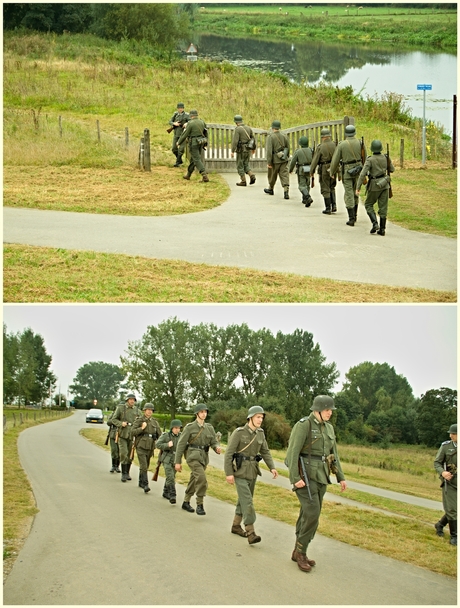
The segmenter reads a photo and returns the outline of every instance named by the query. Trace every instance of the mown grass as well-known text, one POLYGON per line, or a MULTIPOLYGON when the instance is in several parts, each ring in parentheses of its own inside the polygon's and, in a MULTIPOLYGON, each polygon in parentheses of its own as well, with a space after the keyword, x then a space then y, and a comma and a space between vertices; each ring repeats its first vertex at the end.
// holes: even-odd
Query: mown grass
POLYGON ((390 287, 313 278, 278 272, 268 272, 222 266, 217 267, 178 261, 152 259, 116 254, 108 254, 17 245, 4 245, 3 256, 3 302, 237 302, 456 302, 456 293, 407 288, 390 287))
MULTIPOLYGON (((342 504, 324 500, 318 532, 327 537, 439 573, 453 577, 456 577, 456 550, 448 543, 448 537, 441 539, 436 536, 432 526, 439 516, 440 512, 400 504, 395 501, 388 501, 376 505, 391 512, 403 514, 404 518, 394 518, 372 511, 342 504)), ((259 482, 256 487, 254 502, 257 513, 294 526, 298 516, 299 504, 294 494, 286 489, 259 482)), ((235 488, 226 483, 224 472, 209 466, 207 470, 208 488, 208 495, 235 505, 237 498, 235 488)), ((80 434, 100 447, 104 447, 105 434, 99 429, 83 429, 80 434)), ((178 483, 186 486, 189 476, 189 468, 183 462, 183 471, 176 476, 178 483)), ((360 502, 374 506, 374 502, 379 503, 379 498, 360 492, 360 502)), ((156 459, 151 464, 150 470, 155 469, 156 459)))

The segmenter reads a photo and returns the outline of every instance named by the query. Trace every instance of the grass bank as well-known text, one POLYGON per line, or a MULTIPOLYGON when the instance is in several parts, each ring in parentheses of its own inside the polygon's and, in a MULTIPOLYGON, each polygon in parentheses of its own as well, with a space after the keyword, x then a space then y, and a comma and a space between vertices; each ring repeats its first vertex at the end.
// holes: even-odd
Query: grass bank
POLYGON ((267 272, 223 266, 211 266, 178 261, 161 260, 114 254, 108 254, 16 245, 5 245, 3 252, 3 277, 4 287, 3 298, 5 302, 190 302, 277 302, 456 302, 456 293, 407 288, 390 287, 313 278, 275 272, 267 272))

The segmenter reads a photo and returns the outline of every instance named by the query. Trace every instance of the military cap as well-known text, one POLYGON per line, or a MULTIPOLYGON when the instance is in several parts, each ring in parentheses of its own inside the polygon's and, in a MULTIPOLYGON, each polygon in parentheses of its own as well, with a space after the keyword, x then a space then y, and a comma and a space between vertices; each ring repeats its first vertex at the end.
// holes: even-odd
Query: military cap
POLYGON ((310 409, 312 411, 317 411, 321 412, 327 409, 334 410, 336 409, 333 398, 329 396, 325 395, 316 396, 310 409))
POLYGON ((128 401, 129 399, 133 399, 137 402, 136 396, 132 393, 131 393, 126 396, 125 401, 128 401))
POLYGON ((198 111, 196 109, 192 109, 191 111, 190 109, 189 115, 192 116, 198 116, 198 111))
POLYGON ((350 137, 354 136, 356 133, 356 129, 354 125, 347 125, 345 128, 345 136, 350 137))
POLYGON ((457 434, 457 424, 452 424, 454 425, 451 425, 448 431, 449 434, 457 434))
POLYGON ((153 411, 154 411, 154 405, 151 403, 147 403, 142 407, 143 411, 149 409, 153 411))
POLYGON ((241 115, 235 115, 234 118, 234 122, 243 122, 243 119, 241 115))
POLYGON ((252 417, 257 414, 263 414, 265 417, 265 414, 264 409, 260 406, 253 406, 248 410, 247 419, 253 418, 252 417))
POLYGON ((194 408, 194 414, 198 414, 200 411, 204 410, 208 411, 208 407, 204 404, 196 404, 194 408))
POLYGON ((170 427, 171 429, 175 427, 181 427, 183 426, 181 421, 177 419, 173 419, 171 422, 170 427))
POLYGON ((271 127, 276 129, 280 129, 281 128, 281 124, 279 120, 274 120, 272 123, 271 127))
POLYGON ((308 137, 304 136, 301 136, 299 140, 299 145, 302 147, 307 147, 309 142, 308 137))
POLYGON ((186 107, 184 105, 184 103, 180 102, 178 103, 177 104, 177 108, 182 108, 186 107))

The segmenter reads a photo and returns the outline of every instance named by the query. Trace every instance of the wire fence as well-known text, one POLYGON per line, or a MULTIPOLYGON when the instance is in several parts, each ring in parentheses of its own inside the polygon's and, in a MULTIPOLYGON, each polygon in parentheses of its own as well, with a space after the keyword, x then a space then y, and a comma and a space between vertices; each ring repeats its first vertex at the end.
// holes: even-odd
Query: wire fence
POLYGON ((64 412, 59 410, 41 409, 40 410, 28 411, 9 412, 8 415, 3 414, 3 434, 8 430, 21 426, 30 421, 34 421, 35 422, 43 420, 50 420, 54 418, 61 418, 69 412, 64 412))

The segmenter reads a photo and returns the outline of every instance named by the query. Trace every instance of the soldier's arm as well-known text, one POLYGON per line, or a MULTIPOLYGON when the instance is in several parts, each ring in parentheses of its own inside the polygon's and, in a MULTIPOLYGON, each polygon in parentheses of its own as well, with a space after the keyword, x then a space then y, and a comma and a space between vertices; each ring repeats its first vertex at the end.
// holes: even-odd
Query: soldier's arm
POLYGON ((331 176, 335 174, 336 173, 338 168, 341 155, 341 147, 339 143, 334 153, 332 158, 330 167, 329 172, 331 176))
POLYGON ((168 445, 170 440, 169 437, 169 433, 165 432, 160 436, 156 442, 156 445, 157 449, 161 449, 163 451, 170 451, 171 449, 169 445, 168 445))
POLYGON ((144 433, 144 429, 142 429, 142 418, 138 417, 134 421, 132 425, 132 433, 135 437, 144 433))
POLYGON ((434 462, 434 467, 440 476, 444 471, 445 454, 443 448, 442 444, 436 455, 434 462))
POLYGON ((237 451, 239 443, 239 433, 237 428, 231 435, 229 440, 227 446, 224 458, 224 471, 226 476, 230 476, 234 474, 232 463, 233 454, 237 451))
POLYGON ((373 157, 368 157, 366 160, 364 165, 359 175, 357 184, 356 188, 358 191, 361 187, 365 177, 369 172, 371 167, 371 160, 369 160, 373 157))
POLYGON ((177 445, 175 456, 175 464, 181 464, 181 460, 184 452, 187 446, 189 435, 190 437, 190 431, 186 427, 181 435, 177 445))
POLYGON ((265 437, 262 446, 260 450, 260 454, 262 457, 265 463, 268 467, 270 471, 276 468, 266 440, 266 438, 265 437))
POLYGON ((298 421, 294 426, 289 440, 289 444, 286 456, 287 465, 289 470, 289 478, 291 483, 294 484, 301 480, 299 472, 298 461, 300 452, 305 442, 308 422, 302 422, 298 421))
POLYGON ((111 423, 117 427, 120 428, 122 427, 121 414, 121 409, 117 408, 117 409, 114 413, 111 419, 111 423))

